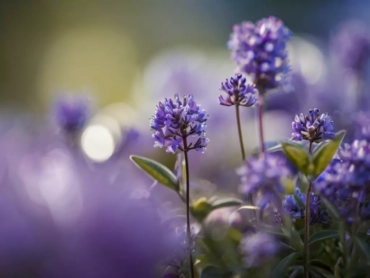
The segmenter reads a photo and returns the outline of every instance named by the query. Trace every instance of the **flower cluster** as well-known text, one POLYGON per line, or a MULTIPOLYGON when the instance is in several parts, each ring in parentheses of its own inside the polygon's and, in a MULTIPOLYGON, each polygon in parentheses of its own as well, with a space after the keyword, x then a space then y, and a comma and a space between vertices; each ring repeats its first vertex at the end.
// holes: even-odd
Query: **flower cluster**
POLYGON ((289 70, 286 46, 286 41, 290 39, 291 33, 288 28, 284 25, 282 21, 274 17, 269 17, 258 21, 255 25, 251 22, 244 22, 239 25, 234 26, 228 45, 232 53, 232 57, 239 66, 241 72, 252 75, 254 83, 257 87, 262 86, 263 88, 270 89, 278 87, 281 83, 289 70))
POLYGON ((206 122, 208 116, 205 110, 201 110, 200 106, 194 100, 192 95, 186 96, 181 100, 179 96, 175 94, 175 100, 169 99, 165 99, 164 103, 160 102, 157 106, 155 115, 151 121, 151 127, 153 131, 153 135, 152 136, 155 142, 155 147, 167 147, 166 151, 174 153, 178 150, 183 151, 187 151, 193 149, 203 152, 208 143, 208 139, 204 137, 205 135, 206 122), (193 137, 199 138, 194 142, 187 142, 193 137))
POLYGON ((274 255, 279 251, 278 245, 276 241, 270 234, 262 232, 257 232, 259 233, 247 234, 243 238, 239 246, 240 251, 243 256, 243 262, 244 266, 249 267, 257 267, 261 265, 270 259, 274 257, 274 255))
POLYGON ((320 114, 320 109, 316 108, 309 110, 309 115, 304 116, 302 113, 300 115, 296 115, 294 120, 292 123, 292 127, 293 131, 292 136, 292 140, 299 141, 303 140, 307 140, 318 143, 322 141, 322 140, 331 139, 334 137, 334 124, 332 118, 326 113, 320 114))
POLYGON ((254 195, 259 199, 258 206, 264 208, 272 202, 278 205, 280 198, 280 194, 284 192, 283 181, 291 175, 291 173, 284 159, 275 155, 268 154, 256 158, 254 157, 248 158, 245 165, 239 169, 239 173, 241 176, 240 192, 246 196, 254 195))
POLYGON ((64 96, 58 98, 55 103, 54 108, 54 112, 56 121, 59 127, 68 132, 74 132, 80 130, 86 123, 88 119, 89 115, 89 102, 87 97, 81 96, 64 96))
POLYGON ((238 74, 234 77, 231 77, 230 80, 226 79, 226 81, 221 84, 221 89, 228 94, 227 98, 225 100, 220 94, 219 99, 219 104, 226 106, 238 105, 242 106, 249 107, 255 104, 257 100, 256 95, 257 91, 255 87, 246 83, 246 78, 241 75, 242 74, 238 74))
POLYGON ((317 191, 328 199, 339 211, 342 218, 346 219, 348 223, 352 223, 357 218, 368 220, 370 219, 370 208, 369 204, 370 198, 370 142, 355 140, 351 145, 346 144, 338 152, 340 159, 334 159, 326 170, 317 180, 314 184, 317 191))
MULTIPOLYGON (((289 214, 293 221, 297 219, 304 219, 305 217, 306 196, 301 192, 299 188, 296 188, 294 194, 295 195, 286 195, 283 204, 284 209, 287 214, 289 214), (296 198, 300 200, 301 206, 296 199, 296 198)), ((327 212, 323 210, 320 204, 320 197, 314 194, 310 194, 310 225, 318 224, 325 225, 329 223, 329 216, 327 212)))

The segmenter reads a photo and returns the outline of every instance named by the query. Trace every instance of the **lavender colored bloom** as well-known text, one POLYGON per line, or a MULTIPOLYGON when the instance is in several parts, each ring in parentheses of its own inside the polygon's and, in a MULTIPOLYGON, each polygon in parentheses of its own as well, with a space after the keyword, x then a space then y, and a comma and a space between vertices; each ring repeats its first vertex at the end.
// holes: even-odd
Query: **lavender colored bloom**
POLYGON ((315 190, 327 198, 334 206, 338 208, 341 217, 347 220, 350 224, 358 217, 364 220, 370 220, 369 208, 370 194, 370 142, 355 140, 351 145, 345 144, 343 148, 339 149, 338 154, 341 159, 334 159, 322 175, 314 182, 315 190))
POLYGON ((332 118, 326 113, 320 114, 320 109, 316 108, 309 110, 309 115, 304 116, 302 113, 300 115, 296 115, 294 120, 292 123, 292 127, 293 131, 292 136, 292 140, 299 141, 303 140, 307 140, 318 143, 322 141, 322 140, 331 139, 334 137, 334 124, 332 118))
POLYGON ((259 233, 246 234, 243 238, 239 246, 240 251, 243 256, 243 262, 244 266, 249 268, 258 267, 270 259, 274 257, 274 256, 278 251, 278 245, 276 241, 270 234, 262 232, 257 232, 259 233))
POLYGON ((365 26, 360 23, 352 21, 344 23, 340 28, 338 34, 333 38, 332 43, 333 49, 341 65, 356 72, 362 71, 368 60, 370 56, 370 34, 365 26))
POLYGON ((361 135, 359 137, 364 138, 362 139, 370 140, 370 113, 363 112, 359 112, 355 117, 355 122, 359 128, 360 130, 361 135))
POLYGON ((230 77, 230 82, 227 78, 226 81, 221 84, 221 89, 228 94, 227 98, 225 100, 220 94, 219 99, 220 104, 226 106, 238 105, 242 106, 249 107, 255 104, 257 100, 256 95, 257 91, 255 87, 250 85, 246 84, 246 78, 241 75, 242 74, 238 74, 234 77, 230 77))
POLYGON ((284 191, 283 180, 289 177, 291 173, 286 164, 286 160, 278 156, 270 154, 266 154, 265 156, 256 157, 251 157, 246 160, 246 164, 238 171, 241 176, 241 184, 240 189, 241 193, 247 196, 254 195, 259 198, 258 207, 264 208, 272 202, 277 206, 281 205, 280 196, 284 191))
POLYGON ((157 106, 155 115, 151 120, 151 127, 153 131, 152 136, 155 142, 154 147, 167 147, 166 151, 174 153, 178 150, 183 151, 187 151, 193 149, 204 152, 209 140, 205 136, 205 131, 207 118, 208 116, 205 110, 201 110, 200 106, 194 100, 192 95, 185 96, 182 101, 176 93, 174 102, 172 99, 165 99, 164 103, 160 102, 157 106), (192 139, 196 137, 196 141, 192 139))
POLYGON ((258 87, 261 86, 267 89, 275 88, 280 86, 289 70, 286 46, 286 41, 290 39, 291 33, 288 28, 284 25, 282 21, 274 17, 269 17, 258 21, 255 25, 251 22, 244 22, 239 25, 235 25, 229 41, 228 46, 231 51, 231 55, 240 68, 240 71, 252 75, 254 84, 258 87))
POLYGON ((88 119, 89 115, 89 102, 87 97, 83 96, 63 96, 58 98, 55 104, 54 108, 54 112, 57 124, 64 130, 68 132, 74 132, 80 130, 86 123, 88 119))
MULTIPOLYGON (((295 188, 295 195, 286 195, 283 204, 284 209, 287 214, 289 214, 293 221, 297 219, 304 219, 305 217, 306 196, 301 192, 299 188, 295 188), (299 198, 304 206, 302 206, 297 202, 295 198, 299 198)), ((329 216, 327 212, 321 208, 320 201, 320 197, 312 193, 310 196, 310 225, 319 224, 324 225, 328 224, 329 220, 329 216)))

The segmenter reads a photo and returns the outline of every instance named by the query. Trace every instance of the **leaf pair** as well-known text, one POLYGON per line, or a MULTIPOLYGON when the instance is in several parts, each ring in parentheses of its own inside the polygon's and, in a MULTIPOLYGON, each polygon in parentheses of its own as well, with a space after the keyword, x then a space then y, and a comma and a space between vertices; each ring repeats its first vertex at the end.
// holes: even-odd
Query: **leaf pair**
POLYGON ((322 142, 314 151, 313 155, 309 154, 307 149, 301 145, 293 142, 282 142, 282 148, 285 154, 290 161, 299 171, 305 175, 312 181, 316 179, 326 168, 331 161, 336 152, 340 145, 346 133, 344 130, 337 133, 332 140, 322 142))

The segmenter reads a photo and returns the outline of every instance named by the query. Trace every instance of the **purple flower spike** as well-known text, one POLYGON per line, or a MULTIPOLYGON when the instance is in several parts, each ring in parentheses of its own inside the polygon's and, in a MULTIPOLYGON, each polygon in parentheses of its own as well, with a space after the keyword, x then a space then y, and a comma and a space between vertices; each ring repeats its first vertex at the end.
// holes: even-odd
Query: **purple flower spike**
MULTIPOLYGON (((329 223, 329 216, 327 212, 321 208, 320 197, 311 193, 310 198, 310 225, 313 225, 317 223, 321 225, 325 225, 329 223)), ((297 202, 294 195, 286 195, 283 204, 284 209, 287 214, 289 214, 293 221, 297 219, 305 219, 305 207, 301 207, 297 202)), ((299 188, 295 188, 295 194, 301 201, 306 206, 306 196, 301 192, 299 188)))
POLYGON ((287 168, 286 161, 282 158, 275 155, 267 154, 263 158, 263 156, 257 158, 253 157, 246 160, 246 165, 239 170, 239 174, 241 175, 241 183, 240 190, 242 194, 249 196, 252 194, 259 197, 257 205, 263 209, 267 207, 270 203, 274 203, 277 206, 281 205, 280 196, 284 191, 283 180, 291 175, 290 170, 287 168))
POLYGON ((293 131, 292 136, 292 140, 299 141, 303 140, 307 140, 318 143, 322 141, 322 140, 331 139, 334 137, 334 124, 330 116, 326 113, 320 115, 320 109, 316 108, 309 110, 309 115, 304 116, 302 113, 300 115, 296 115, 294 120, 292 123, 292 127, 293 131))
POLYGON ((231 51, 231 56, 240 67, 240 71, 252 75, 254 84, 258 87, 261 86, 266 89, 272 89, 280 86, 289 70, 286 46, 286 42, 291 38, 291 33, 288 28, 284 25, 282 21, 274 17, 269 17, 258 21, 255 25, 251 22, 244 22, 239 25, 235 25, 229 41, 228 46, 231 51))
POLYGON ((327 198, 334 206, 338 208, 341 217, 347 220, 348 223, 352 223, 355 219, 370 220, 369 206, 370 202, 370 143, 364 140, 360 141, 356 140, 351 144, 346 144, 338 150, 339 159, 334 159, 324 172, 314 183, 315 190, 327 198))
POLYGON ((57 124, 64 130, 68 132, 74 132, 79 130, 84 127, 88 119, 89 115, 89 108, 90 104, 88 98, 85 96, 63 96, 59 97, 55 103, 54 112, 57 124))
POLYGON ((226 106, 238 105, 242 106, 249 107, 255 104, 257 100, 256 95, 257 89, 253 86, 246 84, 246 79, 240 74, 238 74, 234 77, 230 77, 230 82, 227 78, 226 81, 221 84, 221 89, 228 94, 227 98, 225 100, 220 94, 219 99, 220 104, 226 106))
POLYGON ((177 150, 184 151, 195 149, 198 151, 204 152, 209 140, 205 136, 205 132, 207 117, 206 111, 201 109, 194 100, 192 95, 186 96, 181 100, 178 95, 175 95, 175 100, 169 99, 165 99, 164 103, 160 102, 157 106, 156 112, 151 121, 151 127, 153 131, 152 136, 155 142, 154 147, 167 147, 166 152, 176 153, 177 150), (187 145, 183 145, 186 141, 187 145))

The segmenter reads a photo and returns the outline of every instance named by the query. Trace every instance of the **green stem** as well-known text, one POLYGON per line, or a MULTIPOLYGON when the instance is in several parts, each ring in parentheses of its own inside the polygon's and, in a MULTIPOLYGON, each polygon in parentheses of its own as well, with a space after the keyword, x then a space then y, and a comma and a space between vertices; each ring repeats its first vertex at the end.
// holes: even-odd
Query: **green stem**
POLYGON ((263 117, 264 101, 264 97, 263 93, 264 93, 262 88, 260 88, 258 89, 259 93, 259 97, 258 110, 258 126, 260 145, 260 149, 261 153, 264 153, 265 151, 264 137, 263 126, 263 117))
POLYGON ((238 130, 239 139, 240 145, 242 155, 242 159, 244 162, 246 158, 245 154, 245 151, 243 141, 241 126, 240 115, 239 109, 239 105, 237 104, 235 105, 236 109, 236 115, 238 130))
MULTIPOLYGON (((190 218, 190 186, 189 173, 189 169, 187 143, 186 137, 184 137, 183 140, 184 146, 184 150, 186 175, 186 206, 187 226, 187 234, 188 244, 190 247, 191 243, 191 239, 190 218)), ((189 264, 191 276, 191 278, 194 278, 194 274, 192 252, 191 248, 189 248, 189 264)))
MULTIPOLYGON (((305 278, 309 278, 309 248, 308 244, 310 233, 310 197, 312 185, 312 183, 310 180, 309 185, 307 192, 306 198, 305 219, 305 226, 304 247, 304 274, 305 278)), ((309 154, 312 155, 312 141, 310 141, 309 146, 309 154)))

